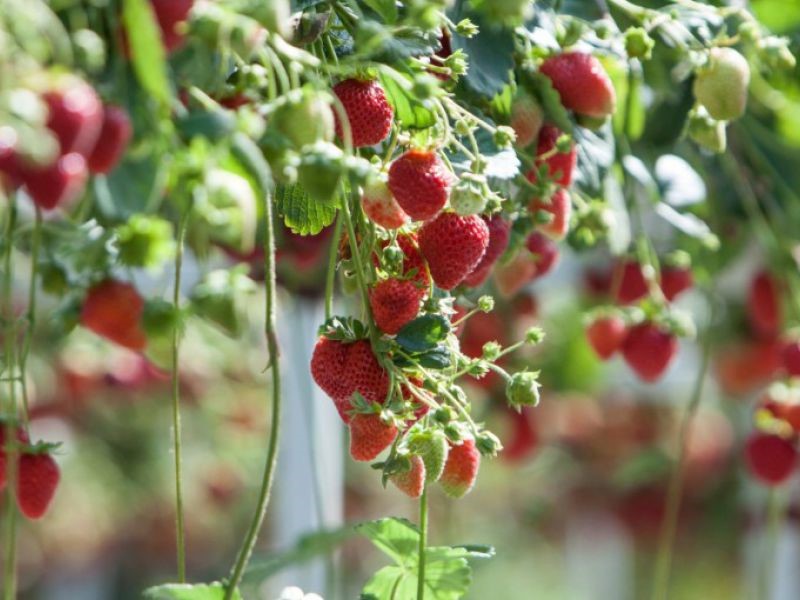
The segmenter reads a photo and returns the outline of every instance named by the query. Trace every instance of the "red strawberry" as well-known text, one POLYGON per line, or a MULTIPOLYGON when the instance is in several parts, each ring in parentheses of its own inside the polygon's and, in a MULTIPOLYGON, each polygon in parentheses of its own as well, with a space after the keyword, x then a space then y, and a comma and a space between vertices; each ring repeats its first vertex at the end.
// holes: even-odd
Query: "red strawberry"
POLYGON ((22 184, 21 173, 21 163, 16 151, 17 135, 15 131, 9 127, 0 128, 0 189, 12 190, 17 188, 22 184))
POLYGON ((630 304, 639 300, 647 295, 649 288, 641 264, 635 261, 626 261, 621 267, 621 274, 615 273, 615 277, 619 277, 618 287, 616 293, 616 301, 620 304, 630 304))
POLYGON ((59 157, 55 163, 47 167, 22 167, 22 177, 29 195, 36 205, 45 210, 50 210, 62 205, 68 205, 75 201, 83 192, 88 174, 85 159, 79 153, 69 153, 59 157))
POLYGON ((715 374, 723 390, 729 394, 744 394, 758 389, 775 377, 781 366, 781 343, 773 338, 764 340, 750 341, 738 344, 729 344, 720 351, 715 358, 715 374))
POLYGON ((352 417, 349 425, 350 431, 350 453, 352 458, 357 461, 369 461, 374 459, 384 450, 392 444, 398 432, 394 425, 387 425, 382 422, 378 414, 357 414, 352 417))
POLYGON ((536 232, 528 237, 526 241, 526 247, 533 255, 533 263, 536 269, 534 277, 537 278, 544 276, 554 268, 558 261, 559 257, 559 253, 557 245, 550 239, 540 233, 536 232))
POLYGON ((47 92, 42 96, 49 109, 47 125, 59 141, 61 155, 76 152, 85 157, 91 153, 100 133, 103 117, 101 101, 92 87, 86 83, 76 78, 70 78, 58 88, 47 92))
POLYGON ((477 215, 462 216, 451 212, 441 214, 435 219, 424 224, 419 232, 419 244, 422 254, 428 263, 432 277, 437 286, 444 290, 450 290, 460 283, 475 267, 483 257, 489 244, 489 229, 486 223, 477 215))
POLYGON ((351 410, 350 397, 352 390, 343 376, 344 368, 348 353, 348 345, 341 341, 328 339, 322 335, 317 341, 313 351, 310 368, 312 376, 317 385, 333 400, 343 421, 348 422, 350 418, 346 411, 351 410))
POLYGON ((779 436, 771 434, 757 432, 752 434, 747 441, 745 449, 745 456, 747 465, 751 473, 764 484, 770 486, 776 486, 788 479, 795 467, 797 460, 797 451, 791 442, 779 436))
MULTIPOLYGON (((6 439, 7 427, 5 423, 0 422, 0 492, 5 488, 7 481, 7 460, 6 439)), ((23 445, 29 443, 29 439, 27 433, 21 428, 17 427, 15 430, 15 434, 18 442, 23 445)))
POLYGON ((384 181, 376 181, 366 185, 362 195, 361 201, 364 212, 372 221, 381 226, 388 229, 396 229, 403 226, 408 221, 408 217, 392 195, 387 185, 384 181))
POLYGON ((430 275, 427 263, 419 248, 416 236, 412 234, 397 235, 397 242, 404 254, 403 269, 404 276, 408 276, 413 272, 410 279, 422 287, 428 287, 430 283, 430 275))
POLYGON ((375 356, 368 340, 359 340, 348 345, 347 356, 344 366, 344 370, 340 375, 350 387, 351 392, 348 397, 357 391, 369 402, 385 403, 389 388, 389 377, 375 356))
POLYGON ((151 0, 157 21, 161 30, 163 43, 167 52, 171 52, 177 49, 183 44, 185 36, 178 31, 180 24, 187 20, 190 11, 193 5, 193 0, 151 0))
POLYGON ((777 335, 781 325, 782 313, 779 295, 779 284, 767 271, 760 271, 752 280, 748 298, 748 304, 750 323, 755 333, 763 337, 772 337, 777 335))
POLYGON ((104 110, 102 128, 97 142, 88 158, 89 170, 93 173, 108 173, 114 168, 121 158, 132 135, 132 127, 127 112, 122 108, 114 106, 106 106, 104 110))
POLYGON ((539 441, 539 436, 533 420, 533 411, 529 408, 525 408, 519 412, 515 410, 507 410, 506 413, 511 421, 511 430, 508 441, 504 443, 504 450, 501 456, 505 459, 512 462, 521 460, 529 456, 532 451, 536 449, 539 441))
POLYGON ((454 177, 435 152, 413 149, 394 160, 389 169, 389 188, 400 207, 414 220, 427 220, 437 215, 447 202, 454 177))
MULTIPOLYGON (((347 79, 334 86, 333 91, 342 103, 350 125, 353 146, 357 148, 375 145, 384 140, 390 134, 393 118, 393 110, 387 99, 384 90, 377 81, 365 81, 354 79, 347 79)), ((340 139, 344 139, 344 132, 336 110, 336 134, 340 139)))
POLYGON ((369 296, 370 304, 375 322, 379 329, 385 333, 392 335, 396 334, 404 325, 416 317, 425 291, 419 288, 412 280, 402 280, 391 278, 380 282, 371 289, 369 296))
POLYGON ((693 286, 693 278, 691 270, 687 268, 673 267, 669 267, 662 268, 660 286, 665 297, 670 302, 683 292, 689 289, 693 286))
POLYGON ((443 472, 439 480, 440 484, 447 495, 454 498, 460 498, 471 490, 476 480, 480 464, 480 456, 473 439, 469 438, 459 445, 451 446, 443 472))
POLYGON ((464 279, 464 283, 470 287, 477 287, 483 284, 488 277, 495 263, 503 253, 508 245, 510 234, 510 224, 502 218, 501 214, 496 214, 489 218, 483 217, 487 225, 489 232, 489 242, 485 253, 483 257, 470 274, 464 279))
POLYGON ((419 498, 423 491, 425 483, 425 468, 423 460, 418 456, 410 456, 411 467, 408 471, 392 474, 389 479, 400 490, 408 496, 412 498, 419 498))
POLYGON ((29 519, 39 519, 45 514, 55 494, 60 478, 60 472, 57 464, 50 454, 43 453, 39 454, 22 454, 19 461, 19 469, 17 485, 17 500, 21 513, 29 519))
POLYGON ((677 351, 677 341, 674 335, 662 330, 655 324, 651 322, 644 322, 629 329, 622 346, 623 356, 628 364, 643 381, 654 382, 662 376, 670 364, 677 351))
POLYGON ((781 358, 783 366, 788 375, 794 377, 800 376, 800 341, 794 339, 793 341, 786 343, 781 350, 781 358))
POLYGON ((624 341, 627 333, 627 329, 624 320, 617 316, 608 316, 595 319, 586 329, 587 338, 595 353, 603 360, 607 360, 620 348, 624 341))
POLYGON ((146 338, 141 326, 141 318, 144 308, 144 301, 131 284, 113 280, 107 280, 90 289, 82 307, 80 321, 82 325, 97 334, 132 350, 141 351, 146 347, 146 338))
POLYGON ((541 159, 537 158, 534 167, 527 174, 528 180, 535 184, 538 180, 538 170, 542 163, 546 164, 548 176, 555 183, 566 188, 571 184, 573 172, 577 159, 577 151, 573 142, 569 153, 555 152, 556 143, 562 132, 556 127, 548 124, 542 127, 539 135, 536 154, 538 158, 548 153, 549 158, 541 159), (551 151, 555 153, 550 155, 551 151))
POLYGON ((554 88, 559 94, 564 107, 579 114, 594 118, 603 119, 612 114, 616 106, 616 97, 614 88, 608 75, 598 60, 593 55, 577 52, 568 52, 545 59, 539 70, 550 79, 554 88))
POLYGON ((565 189, 559 188, 547 202, 537 198, 532 201, 529 207, 530 212, 535 216, 538 211, 544 211, 552 215, 552 219, 547 223, 537 225, 537 229, 541 231, 550 237, 557 240, 563 239, 568 232, 572 206, 569 194, 565 189))
POLYGON ((536 140, 543 123, 543 112, 537 101, 531 96, 524 94, 517 98, 512 105, 510 120, 510 125, 514 130, 516 137, 516 145, 520 148, 525 148, 536 140))

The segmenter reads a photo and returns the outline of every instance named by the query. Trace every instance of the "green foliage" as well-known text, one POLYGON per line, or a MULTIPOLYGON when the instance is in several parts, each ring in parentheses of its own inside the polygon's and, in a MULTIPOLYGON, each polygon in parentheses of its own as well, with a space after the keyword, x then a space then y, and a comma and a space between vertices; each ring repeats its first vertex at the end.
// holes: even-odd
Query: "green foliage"
MULTIPOLYGON (((222 584, 217 582, 210 584, 169 584, 153 587, 145 590, 144 597, 150 600, 224 600, 226 588, 222 584)), ((237 589, 232 596, 232 600, 243 600, 240 593, 237 589)))

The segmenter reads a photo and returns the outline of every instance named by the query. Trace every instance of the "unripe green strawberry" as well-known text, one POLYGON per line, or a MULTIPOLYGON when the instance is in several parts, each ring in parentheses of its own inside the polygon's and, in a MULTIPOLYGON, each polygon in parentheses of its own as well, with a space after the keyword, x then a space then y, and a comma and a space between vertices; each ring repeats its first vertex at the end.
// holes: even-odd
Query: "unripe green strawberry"
POLYGON ((439 483, 447 495, 454 498, 460 498, 471 490, 476 480, 480 464, 480 455, 472 438, 468 438, 459 445, 451 446, 439 483))
POLYGON ((422 459, 418 456, 411 456, 409 459, 409 468, 410 469, 392 474, 389 479, 396 487, 408 496, 412 498, 419 498, 422 494, 426 480, 426 468, 422 459))
POLYGON ((695 77, 693 90, 697 101, 704 106, 712 118, 722 121, 734 120, 742 116, 745 112, 750 75, 749 65, 744 57, 733 48, 714 48, 709 51, 708 63, 699 69, 695 77))
POLYGON ((520 148, 526 148, 536 140, 543 123, 544 115, 539 103, 531 95, 522 93, 517 97, 512 105, 510 123, 516 135, 516 145, 520 148))
POLYGON ((430 483, 438 480, 441 475, 445 465, 449 451, 449 447, 446 436, 440 430, 435 430, 416 433, 412 434, 408 442, 408 451, 421 458, 425 466, 425 481, 430 483))
POLYGON ((349 425, 350 431, 350 453, 352 458, 357 461, 371 461, 392 444, 397 434, 396 426, 384 424, 378 414, 357 414, 352 417, 349 425))
POLYGON ((714 153, 720 154, 725 151, 727 142, 726 137, 726 122, 712 119, 705 110, 700 110, 690 116, 688 128, 689 137, 700 146, 714 153))
POLYGON ((459 215, 466 216, 480 213, 485 209, 490 192, 487 185, 485 177, 481 175, 472 173, 465 173, 453 189, 450 198, 450 204, 452 209, 459 215))
POLYGON ((290 142, 295 150, 299 150, 304 146, 320 141, 332 142, 334 135, 334 118, 330 103, 321 94, 312 92, 296 94, 291 100, 275 111, 270 120, 270 125, 290 142))
POLYGON ((539 388, 540 386, 538 379, 539 373, 535 372, 522 371, 514 374, 506 383, 506 396, 510 406, 518 410, 524 406, 534 406, 538 405, 540 398, 539 388))

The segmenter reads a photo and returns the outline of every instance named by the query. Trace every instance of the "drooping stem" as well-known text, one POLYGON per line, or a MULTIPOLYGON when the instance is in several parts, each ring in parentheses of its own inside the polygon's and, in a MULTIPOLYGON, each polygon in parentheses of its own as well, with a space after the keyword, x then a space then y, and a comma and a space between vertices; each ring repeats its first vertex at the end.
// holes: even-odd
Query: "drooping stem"
POLYGON ((182 454, 180 398, 179 363, 180 337, 180 297, 182 268, 186 227, 189 211, 188 209, 179 222, 175 260, 174 287, 173 293, 174 321, 172 336, 172 417, 175 484, 176 518, 176 541, 178 581, 183 584, 186 579, 186 556, 182 478, 182 454))
POLYGON ((425 584, 426 551, 427 541, 427 526, 428 514, 427 487, 424 487, 419 502, 419 529, 420 533, 418 551, 418 569, 417 592, 417 600, 424 600, 425 584))
MULTIPOLYGON (((671 569, 677 525, 683 489, 687 444, 691 429, 702 395, 710 360, 710 335, 706 333, 700 367, 691 396, 686 406, 680 425, 677 443, 678 457, 669 480, 664 518, 661 527, 653 581, 652 600, 664 600, 668 598, 671 569)), ((713 320, 713 303, 709 319, 709 328, 713 320)))
POLYGON ((278 344, 276 330, 275 251, 272 215, 272 198, 269 192, 265 189, 265 209, 264 213, 265 225, 264 247, 266 296, 265 305, 265 332, 272 378, 271 395, 272 418, 270 428, 267 456, 256 509, 232 570, 226 587, 225 600, 231 600, 251 555, 264 519, 269 501, 277 460, 281 415, 281 388, 278 344))
POLYGON ((17 208, 14 196, 10 196, 7 214, 7 226, 5 244, 3 287, 3 309, 5 345, 5 370, 8 381, 8 401, 6 412, 5 443, 9 451, 6 457, 7 472, 5 534, 4 600, 14 600, 16 595, 16 504, 14 496, 17 474, 16 445, 16 379, 14 375, 15 367, 15 342, 16 336, 13 303, 13 274, 12 270, 13 246, 13 238, 16 226, 17 208))
POLYGON ((35 215, 35 220, 32 232, 31 249, 31 267, 28 298, 27 319, 22 351, 19 358, 20 386, 22 397, 22 414, 24 424, 27 430, 29 418, 29 402, 26 372, 27 372, 27 362, 35 326, 36 318, 37 288, 39 261, 39 256, 41 244, 42 218, 41 210, 37 205, 35 215))

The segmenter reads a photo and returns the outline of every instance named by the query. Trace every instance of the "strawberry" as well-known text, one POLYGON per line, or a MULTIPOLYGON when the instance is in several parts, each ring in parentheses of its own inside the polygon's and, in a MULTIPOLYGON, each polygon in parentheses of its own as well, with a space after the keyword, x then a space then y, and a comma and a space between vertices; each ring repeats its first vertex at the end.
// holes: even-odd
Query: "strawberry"
POLYGON ((748 438, 745 448, 745 458, 749 471, 762 483, 769 486, 779 485, 788 479, 792 473, 797 462, 797 451, 791 442, 777 435, 759 432, 755 432, 748 438))
POLYGON ((597 355, 603 360, 608 360, 622 345, 625 339, 627 332, 626 324, 623 319, 617 316, 606 316, 595 319, 586 329, 586 335, 589 343, 597 355))
POLYGON ((59 87, 43 94, 43 99, 49 107, 47 126, 59 141, 61 155, 76 152, 85 158, 90 154, 99 136, 103 122, 103 110, 101 101, 92 87, 79 79, 70 77, 64 80, 59 87))
POLYGON ((480 455, 472 438, 468 438, 459 445, 451 445, 442 474, 439 479, 440 484, 447 495, 454 498, 460 498, 471 490, 476 480, 480 464, 480 455))
POLYGON ((789 376, 794 377, 800 376, 800 341, 794 339, 793 341, 786 343, 781 350, 781 359, 784 369, 789 376))
POLYGON ((671 302, 679 295, 693 286, 693 278, 691 270, 687 268, 675 267, 666 266, 661 271, 661 275, 660 286, 666 299, 671 302))
POLYGON ((511 431, 507 442, 504 441, 504 450, 501 456, 507 460, 513 462, 521 460, 529 456, 532 451, 536 449, 539 441, 539 436, 533 420, 533 411, 529 408, 524 408, 520 411, 514 410, 508 410, 506 413, 511 422, 511 431))
POLYGON ((313 351, 310 365, 312 377, 317 385, 332 399, 343 421, 348 423, 349 419, 347 412, 351 408, 350 397, 352 390, 343 377, 344 367, 347 358, 349 346, 342 341, 328 339, 322 335, 317 341, 313 351))
POLYGON ((548 176, 554 183, 568 188, 572 181, 573 172, 577 159, 577 151, 573 142, 569 153, 556 152, 556 143, 562 132, 555 126, 547 124, 541 128, 539 135, 536 154, 537 158, 533 168, 527 173, 527 177, 530 182, 535 184, 538 180, 538 169, 545 163, 548 176), (539 158, 547 154, 548 158, 539 158))
POLYGON ((392 483, 401 491, 411 498, 419 498, 424 489, 426 478, 426 469, 422 459, 418 456, 410 456, 410 468, 405 471, 392 474, 389 478, 392 483))
POLYGON ((491 217, 482 217, 487 225, 489 232, 489 242, 485 253, 483 257, 468 276, 464 280, 465 285, 472 287, 477 287, 483 284, 488 277, 493 266, 503 253, 508 245, 510 234, 510 224, 502 218, 501 214, 496 214, 491 217))
POLYGON ((648 382, 654 382, 662 376, 675 356, 677 349, 677 341, 674 335, 659 328, 656 324, 647 321, 630 328, 622 345, 622 351, 625 360, 641 379, 648 382))
POLYGON ((144 301, 131 284, 109 279, 90 288, 81 310, 80 323, 98 335, 132 350, 141 351, 146 347, 146 337, 140 323, 144 308, 144 301))
POLYGON ((608 75, 597 58, 589 54, 578 52, 568 52, 545 59, 539 70, 550 79, 554 88, 558 92, 564 107, 580 115, 603 120, 614 112, 616 105, 616 96, 614 88, 608 75))
MULTIPOLYGON (((7 454, 6 443, 7 425, 0 420, 0 492, 5 488, 7 481, 7 454)), ((29 443, 29 439, 27 433, 21 428, 17 427, 15 430, 15 435, 18 442, 24 445, 29 443)))
POLYGON ((352 458, 357 461, 370 461, 374 459, 384 450, 392 444, 398 432, 395 425, 385 425, 377 414, 357 414, 352 417, 349 425, 350 433, 350 453, 352 458))
POLYGON ((444 290, 450 290, 460 283, 475 267, 483 257, 489 244, 489 229, 486 222, 476 215, 462 216, 449 212, 441 214, 435 219, 424 224, 419 232, 419 247, 429 266, 432 277, 437 286, 444 290))
POLYGON ((747 99, 747 90, 750 78, 750 70, 747 60, 738 52, 732 48, 724 47, 710 49, 708 57, 708 63, 699 69, 695 77, 693 88, 694 94, 699 103, 703 105, 711 117, 719 121, 727 121, 736 119, 744 115, 747 99))
POLYGON ((528 237, 526 241, 526 247, 533 255, 533 263, 535 267, 535 273, 534 278, 542 277, 551 271, 557 263, 559 258, 559 253, 557 245, 550 239, 540 233, 536 232, 528 237))
POLYGON ((418 221, 432 219, 444 207, 449 197, 454 177, 435 152, 413 149, 394 160, 389 169, 389 189, 399 205, 412 219, 418 221))
POLYGON ((641 264, 632 260, 624 262, 621 266, 621 273, 616 273, 614 277, 619 277, 616 298, 617 303, 622 304, 631 304, 645 297, 648 293, 649 288, 641 264))
POLYGON ((748 299, 748 311, 751 327, 757 335, 765 338, 774 337, 778 332, 781 326, 782 312, 779 295, 779 283, 766 271, 761 271, 752 279, 748 299))
POLYGON ((98 139, 87 161, 89 169, 92 173, 108 173, 117 165, 125 151, 132 134, 132 126, 127 113, 124 109, 114 106, 106 106, 104 110, 102 126, 98 139))
POLYGON ((428 287, 430 283, 430 275, 427 263, 421 252, 418 244, 417 237, 413 234, 397 235, 397 242, 404 254, 403 269, 404 276, 408 276, 419 285, 423 287, 428 287))
POLYGON ((565 189, 559 188, 552 196, 548 202, 538 198, 531 201, 529 210, 535 217, 539 211, 543 211, 552 217, 549 222, 537 225, 537 229, 541 231, 553 239, 558 240, 563 239, 568 232, 572 206, 569 194, 565 189))
POLYGON ((715 357, 715 374, 722 388, 726 393, 735 395, 749 393, 761 387, 775 377, 781 366, 781 344, 779 340, 771 339, 744 342, 740 344, 730 344, 723 348, 715 357))
POLYGON ((21 177, 21 164, 16 151, 17 134, 12 128, 0 128, 0 190, 12 190, 17 188, 22 184, 21 177))
POLYGON ((498 265, 494 270, 494 281, 500 294, 506 297, 511 297, 515 295, 526 285, 531 281, 536 278, 537 272, 537 268, 529 252, 522 250, 508 263, 498 265))
POLYGON ((367 217, 377 224, 388 229, 398 229, 408 222, 408 217, 392 195, 385 181, 377 180, 366 185, 361 198, 362 207, 367 217))
POLYGON ((421 302, 424 295, 424 290, 419 288, 413 281, 392 278, 381 281, 370 290, 369 297, 370 304, 375 322, 379 329, 387 334, 394 335, 407 323, 415 317, 419 311, 421 302))
POLYGON ((510 124, 516 135, 516 145, 520 148, 524 149, 536 140, 543 123, 543 112, 537 101, 531 96, 527 94, 520 94, 512 104, 510 120, 510 124))
POLYGON ((36 205, 45 210, 50 210, 62 205, 68 205, 75 201, 83 192, 88 174, 85 159, 79 153, 69 153, 59 157, 54 164, 47 167, 38 167, 28 166, 22 167, 22 178, 28 194, 36 205))
POLYGON ((445 435, 440 431, 427 431, 414 434, 410 437, 408 444, 409 451, 421 459, 425 467, 425 482, 433 482, 439 479, 444 468, 449 450, 449 445, 445 435))
POLYGON ((359 340, 349 345, 343 371, 340 375, 351 390, 347 397, 358 391, 369 403, 376 402, 381 404, 385 402, 389 389, 389 376, 378 361, 368 340, 359 340))
POLYGON ((57 464, 50 454, 43 453, 37 454, 27 453, 21 455, 19 462, 19 469, 16 494, 19 507, 23 515, 32 520, 41 518, 46 513, 55 494, 60 478, 60 472, 57 464))
MULTIPOLYGON (((394 114, 381 85, 375 80, 368 81, 353 79, 347 79, 334 86, 333 91, 342 103, 350 126, 353 146, 357 148, 375 145, 384 140, 390 134, 394 114)), ((340 139, 344 139, 344 132, 338 116, 335 111, 336 121, 336 134, 340 139)))
POLYGON ((154 10, 157 22, 160 28, 165 49, 169 52, 176 50, 183 45, 185 35, 178 30, 181 24, 187 20, 189 13, 193 6, 194 0, 150 0, 154 10))

